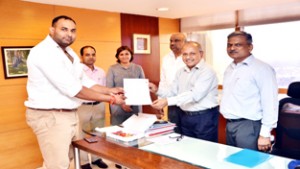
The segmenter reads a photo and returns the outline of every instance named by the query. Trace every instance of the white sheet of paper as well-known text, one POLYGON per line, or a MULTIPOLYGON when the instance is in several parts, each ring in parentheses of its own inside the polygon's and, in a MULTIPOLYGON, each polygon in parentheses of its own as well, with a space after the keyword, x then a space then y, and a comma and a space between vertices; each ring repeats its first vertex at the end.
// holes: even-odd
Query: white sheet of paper
POLYGON ((110 132, 114 132, 122 129, 122 127, 116 126, 117 125, 113 126, 101 127, 97 127, 94 129, 98 132, 103 133, 110 132))
POLYGON ((140 113, 137 114, 139 115, 133 115, 125 121, 122 124, 123 127, 129 130, 134 131, 142 132, 144 133, 157 119, 156 115, 152 114, 140 113))
POLYGON ((125 101, 126 105, 148 105, 152 104, 149 88, 149 80, 147 79, 123 79, 125 96, 126 96, 126 100, 125 101))

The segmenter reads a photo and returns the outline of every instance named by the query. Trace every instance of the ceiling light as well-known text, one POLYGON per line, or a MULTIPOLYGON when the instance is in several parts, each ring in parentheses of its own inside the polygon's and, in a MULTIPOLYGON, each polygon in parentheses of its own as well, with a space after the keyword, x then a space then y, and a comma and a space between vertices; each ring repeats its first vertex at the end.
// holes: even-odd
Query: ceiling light
POLYGON ((158 11, 164 12, 162 11, 168 11, 170 9, 166 7, 160 7, 162 8, 157 8, 157 12, 158 11))

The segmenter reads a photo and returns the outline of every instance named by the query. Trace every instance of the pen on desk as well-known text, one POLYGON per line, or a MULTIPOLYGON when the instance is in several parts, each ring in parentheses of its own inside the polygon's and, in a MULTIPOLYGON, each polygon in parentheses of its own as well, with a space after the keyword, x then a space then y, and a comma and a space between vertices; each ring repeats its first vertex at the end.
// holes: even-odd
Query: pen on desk
POLYGON ((178 141, 182 140, 183 136, 182 134, 178 136, 169 136, 169 138, 173 139, 177 139, 175 140, 178 141))

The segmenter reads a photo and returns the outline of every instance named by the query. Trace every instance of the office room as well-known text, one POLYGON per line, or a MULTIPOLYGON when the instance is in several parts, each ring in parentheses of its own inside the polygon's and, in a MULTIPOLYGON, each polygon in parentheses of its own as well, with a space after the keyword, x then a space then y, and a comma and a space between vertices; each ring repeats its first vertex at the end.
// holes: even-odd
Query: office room
MULTIPOLYGON (((32 47, 39 43, 49 33, 49 29, 52 19, 58 15, 67 15, 72 17, 76 21, 77 27, 77 39, 71 47, 78 55, 81 47, 88 44, 93 45, 97 50, 97 60, 95 64, 107 71, 110 65, 116 63, 115 54, 116 49, 122 45, 127 45, 133 47, 132 35, 135 33, 142 34, 146 34, 151 36, 151 54, 135 54, 134 63, 140 64, 144 70, 146 78, 155 84, 159 84, 160 69, 163 56, 170 52, 169 45, 169 39, 172 33, 177 32, 183 32, 191 39, 201 37, 205 32, 207 38, 210 34, 209 31, 215 31, 226 29, 233 31, 235 27, 239 28, 243 26, 250 26, 274 23, 280 23, 298 21, 300 20, 300 4, 296 1, 274 1, 274 6, 267 1, 261 6, 258 5, 248 9, 257 9, 264 12, 267 7, 269 13, 267 18, 259 20, 260 16, 254 16, 255 20, 243 20, 247 11, 239 10, 230 11, 230 9, 222 10, 221 14, 207 14, 200 16, 179 18, 147 16, 148 15, 116 12, 50 4, 46 4, 15 0, 0 0, 0 20, 2 24, 0 31, 0 47, 32 47), (280 6, 290 9, 288 14, 286 10, 280 9, 280 6), (275 17, 269 17, 277 15, 273 10, 278 10, 279 15, 275 17), (221 15, 221 19, 217 19, 221 15), (235 16, 243 16, 239 18, 235 16)), ((26 109, 24 102, 27 98, 26 86, 27 80, 27 76, 9 77, 6 72, 3 53, 1 53, 2 57, 2 62, 0 70, 0 94, 1 102, 0 106, 1 112, 0 127, 1 125, 0 138, 0 164, 2 168, 11 169, 21 168, 30 169, 41 167, 43 161, 35 135, 27 124, 25 115, 26 109)), ((215 67, 219 67, 216 58, 211 57, 214 50, 209 39, 200 39, 206 43, 206 51, 205 55, 207 62, 215 67)), ((225 120, 220 116, 219 131, 219 142, 225 145, 225 120)), ((285 97, 287 90, 287 84, 278 91, 285 97)), ((152 112, 151 108, 146 106, 144 112, 152 112)), ((226 47, 224 47, 224 57, 228 57, 226 53, 226 47)), ((284 41, 278 40, 278 43, 291 43, 284 41)), ((109 119, 108 108, 105 117, 109 119)), ((226 39, 224 39, 223 45, 226 46, 226 39)), ((220 92, 223 86, 219 84, 220 92)), ((255 40, 257 35, 252 34, 255 40)), ((108 120, 105 125, 110 125, 108 120)), ((254 46, 258 48, 256 44, 254 40, 254 46)), ((277 40, 275 37, 273 41, 277 40)))

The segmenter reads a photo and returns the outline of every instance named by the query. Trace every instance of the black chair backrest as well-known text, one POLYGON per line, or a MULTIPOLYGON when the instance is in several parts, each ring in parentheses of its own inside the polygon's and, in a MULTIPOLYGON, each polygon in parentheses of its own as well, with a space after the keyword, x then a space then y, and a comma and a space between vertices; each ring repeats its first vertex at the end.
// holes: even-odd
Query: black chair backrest
POLYGON ((300 159, 300 82, 294 82, 290 84, 288 89, 288 93, 287 93, 290 97, 280 100, 279 105, 279 112, 278 125, 276 131, 276 136, 274 148, 279 150, 277 154, 291 158, 300 159))
POLYGON ((287 95, 291 97, 291 98, 295 98, 300 99, 300 82, 294 82, 289 85, 287 95))

